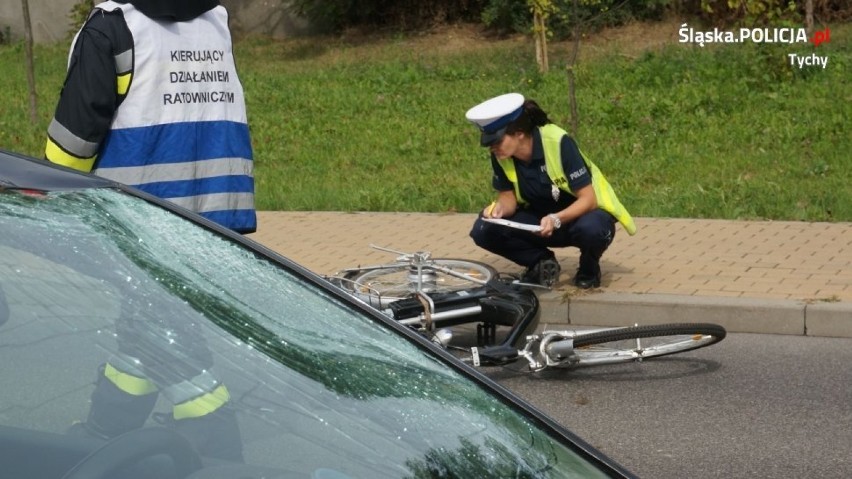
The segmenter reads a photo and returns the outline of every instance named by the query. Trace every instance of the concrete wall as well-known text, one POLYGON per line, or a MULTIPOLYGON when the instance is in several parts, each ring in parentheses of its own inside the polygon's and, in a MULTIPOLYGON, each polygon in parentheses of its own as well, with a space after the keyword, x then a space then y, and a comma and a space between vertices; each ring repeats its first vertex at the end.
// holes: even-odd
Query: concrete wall
MULTIPOLYGON (((235 36, 253 33, 280 38, 302 34, 308 32, 308 24, 289 13, 286 8, 286 0, 222 0, 222 4, 228 8, 231 14, 231 25, 235 36)), ((35 43, 66 42, 69 38, 68 33, 71 28, 69 14, 77 0, 28 0, 35 43)), ((5 37, 8 30, 13 42, 24 38, 23 15, 22 0, 1 0, 0 5, 0 32, 5 37)))
POLYGON ((231 17, 231 26, 234 36, 249 34, 257 34, 269 36, 276 38, 282 38, 309 33, 310 27, 304 19, 298 18, 288 11, 287 6, 289 2, 285 0, 219 0, 229 10, 231 17))
MULTIPOLYGON (((28 0, 34 41, 40 43, 63 41, 67 39, 66 35, 70 28, 70 20, 68 16, 76 0, 28 0)), ((0 29, 5 37, 8 28, 12 41, 22 40, 24 36, 22 0, 1 0, 0 5, 0 29)))

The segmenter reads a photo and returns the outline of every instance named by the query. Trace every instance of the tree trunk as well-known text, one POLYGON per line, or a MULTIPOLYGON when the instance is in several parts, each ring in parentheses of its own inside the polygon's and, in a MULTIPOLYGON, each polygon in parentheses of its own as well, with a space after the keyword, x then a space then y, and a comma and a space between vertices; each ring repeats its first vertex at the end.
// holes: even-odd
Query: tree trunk
POLYGON ((813 8, 814 8, 813 4, 813 0, 806 0, 805 5, 806 13, 805 17, 806 25, 806 30, 809 36, 813 33, 813 8))
POLYGON ((578 0, 573 0, 573 13, 575 22, 572 34, 574 38, 573 47, 571 57, 566 67, 568 79, 568 88, 571 131, 572 137, 577 137, 579 126, 579 120, 577 103, 576 98, 575 77, 574 68, 576 64, 580 44, 581 32, 580 24, 577 20, 578 16, 578 0))
POLYGON ((29 87, 30 121, 34 126, 37 122, 37 96, 34 71, 33 44, 33 37, 28 0, 22 0, 24 28, 25 28, 25 46, 26 66, 27 78, 29 87))
POLYGON ((545 21, 543 16, 539 11, 535 11, 533 20, 534 24, 533 26, 536 54, 536 59, 540 72, 544 73, 549 70, 549 66, 547 50, 546 31, 545 21))

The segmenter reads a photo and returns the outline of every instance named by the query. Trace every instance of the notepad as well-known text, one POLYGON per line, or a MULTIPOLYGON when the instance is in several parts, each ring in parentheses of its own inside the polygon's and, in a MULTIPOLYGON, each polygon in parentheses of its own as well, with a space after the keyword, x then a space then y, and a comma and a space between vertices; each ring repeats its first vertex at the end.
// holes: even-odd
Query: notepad
POLYGON ((483 221, 496 224, 518 229, 533 232, 537 232, 541 231, 541 226, 522 223, 504 219, 498 218, 483 218, 483 221))

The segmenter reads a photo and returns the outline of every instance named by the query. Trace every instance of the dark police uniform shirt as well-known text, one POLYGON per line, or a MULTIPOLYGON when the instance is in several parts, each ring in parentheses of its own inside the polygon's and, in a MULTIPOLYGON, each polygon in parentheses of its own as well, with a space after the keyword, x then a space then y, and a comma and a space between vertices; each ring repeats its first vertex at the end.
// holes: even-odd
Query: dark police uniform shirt
MULTIPOLYGON (((527 202, 525 207, 532 210, 541 217, 561 210, 567 207, 576 200, 575 196, 560 190, 559 199, 555 201, 552 195, 553 184, 546 171, 543 147, 540 131, 536 129, 533 133, 532 157, 529 163, 513 160, 518 178, 520 193, 527 202)), ((561 140, 560 146, 562 165, 571 190, 575 191, 591 184, 591 175, 574 140, 565 134, 561 140)), ((492 181, 493 187, 499 191, 514 191, 514 187, 497 161, 496 157, 492 153, 491 158, 494 175, 492 181)))

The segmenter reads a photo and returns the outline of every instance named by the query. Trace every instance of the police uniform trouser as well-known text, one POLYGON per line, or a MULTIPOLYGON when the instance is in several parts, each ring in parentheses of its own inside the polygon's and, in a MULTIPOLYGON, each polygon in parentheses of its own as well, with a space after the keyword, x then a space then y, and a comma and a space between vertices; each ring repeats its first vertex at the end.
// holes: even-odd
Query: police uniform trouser
MULTIPOLYGON (((596 264, 615 237, 615 218, 604 210, 596 209, 570 222, 565 223, 548 238, 542 237, 526 231, 494 224, 483 221, 481 215, 476 220, 470 233, 471 238, 480 247, 529 269, 542 260, 553 257, 552 247, 578 247, 581 253, 581 267, 587 262, 596 264)), ((519 209, 512 217, 507 219, 527 224, 539 225, 542 217, 527 209, 519 209)))

